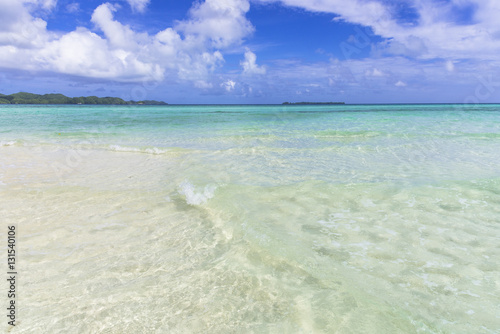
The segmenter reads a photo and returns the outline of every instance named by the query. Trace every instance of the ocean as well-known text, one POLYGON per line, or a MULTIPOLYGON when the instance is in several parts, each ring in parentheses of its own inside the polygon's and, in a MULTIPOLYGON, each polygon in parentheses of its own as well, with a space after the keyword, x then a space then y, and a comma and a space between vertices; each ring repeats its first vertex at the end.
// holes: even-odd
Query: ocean
MULTIPOLYGON (((16 327, 10 326, 5 315, 0 326, 13 333, 500 333, 500 105, 291 105, 130 106, 0 105, 0 209, 3 249, 7 259, 7 227, 16 226, 16 327)), ((3 278, 1 307, 8 316, 8 282, 3 278)), ((7 261, 2 266, 7 277, 7 261)))

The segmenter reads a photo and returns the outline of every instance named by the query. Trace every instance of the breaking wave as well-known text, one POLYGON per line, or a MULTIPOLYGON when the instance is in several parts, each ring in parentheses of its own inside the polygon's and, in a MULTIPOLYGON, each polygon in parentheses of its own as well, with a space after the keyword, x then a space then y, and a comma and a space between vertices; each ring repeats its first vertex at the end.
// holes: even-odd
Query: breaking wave
POLYGON ((169 150, 165 149, 161 149, 156 147, 148 148, 141 148, 127 147, 116 145, 110 145, 109 148, 114 151, 121 152, 131 152, 144 153, 158 155, 167 153, 169 150))
POLYGON ((14 141, 0 141, 0 146, 12 146, 16 144, 18 142, 14 141))
POLYGON ((206 203, 209 199, 213 198, 215 191, 217 187, 214 185, 207 185, 201 190, 197 190, 195 186, 188 181, 186 180, 180 184, 178 188, 178 193, 184 196, 187 204, 192 205, 200 205, 206 203))

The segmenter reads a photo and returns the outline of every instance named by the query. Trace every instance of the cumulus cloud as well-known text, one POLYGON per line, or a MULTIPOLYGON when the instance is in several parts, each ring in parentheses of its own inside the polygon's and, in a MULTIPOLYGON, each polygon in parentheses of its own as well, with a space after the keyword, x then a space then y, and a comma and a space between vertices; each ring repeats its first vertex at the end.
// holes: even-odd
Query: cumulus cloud
POLYGON ((229 79, 229 80, 226 81, 222 83, 221 84, 220 86, 224 88, 226 91, 227 92, 231 92, 235 89, 236 83, 235 81, 229 79))
POLYGON ((83 28, 80 28, 75 31, 64 35, 60 38, 51 42, 43 49, 38 52, 38 57, 36 61, 38 67, 48 71, 96 78, 113 79, 123 81, 156 80, 161 80, 163 77, 163 70, 160 65, 144 61, 138 54, 121 49, 117 49, 113 48, 110 42, 91 32, 83 28))
MULTIPOLYGON (((56 33, 48 30, 46 21, 36 16, 39 8, 50 9, 55 6, 55 0, 0 0, 2 7, 0 14, 0 58, 2 67, 37 71, 38 70, 96 78, 111 79, 124 82, 150 80, 161 80, 167 76, 173 80, 189 80, 198 86, 209 87, 208 77, 224 63, 223 50, 241 44, 244 38, 253 32, 253 27, 245 17, 250 5, 247 0, 209 0, 195 4, 186 20, 177 22, 175 26, 167 28, 153 35, 143 32, 134 31, 131 27, 116 20, 114 16, 120 7, 110 3, 104 3, 96 8, 90 17, 95 29, 91 30, 81 27, 67 33, 56 33)), ((144 10, 149 1, 128 1, 136 11, 144 10)))
MULTIPOLYGON (((163 77, 163 69, 159 65, 144 57, 137 50, 141 47, 141 43, 146 44, 147 35, 134 33, 127 27, 113 20, 113 12, 117 8, 107 3, 100 6, 93 12, 92 21, 104 32, 106 39, 93 32, 81 27, 71 32, 63 34, 57 34, 47 30, 47 24, 44 20, 34 17, 30 11, 37 9, 19 3, 14 5, 7 0, 3 0, 11 6, 6 6, 15 17, 11 24, 3 27, 0 37, 0 57, 3 67, 14 68, 36 71, 47 71, 96 78, 117 79, 122 81, 149 80, 155 80, 163 77)), ((37 6, 50 8, 53 4, 46 1, 40 1, 37 6)), ((30 5, 37 5, 31 1, 30 5)))
POLYGON ((47 41, 49 36, 46 30, 47 23, 43 20, 39 18, 35 18, 30 15, 27 3, 32 10, 47 8, 54 5, 52 2, 43 2, 11 0, 0 0, 2 10, 0 12, 0 46, 8 47, 11 52, 13 48, 31 48, 42 47, 47 41))
POLYGON ((207 0, 203 2, 195 5, 190 11, 190 19, 179 23, 176 28, 185 34, 195 36, 204 40, 210 41, 211 45, 216 48, 224 48, 234 44, 240 44, 243 39, 254 31, 252 24, 246 19, 245 15, 249 10, 250 6, 248 0, 207 0))
POLYGON ((129 50, 134 50, 141 44, 147 43, 148 34, 137 34, 128 26, 122 24, 113 18, 113 14, 118 8, 117 6, 107 3, 105 3, 96 8, 91 18, 91 20, 104 34, 110 46, 116 49, 129 50))
MULTIPOLYGON (((274 86, 293 94, 298 91, 305 94, 307 86, 311 94, 329 94, 333 91, 355 92, 364 97, 367 90, 379 90, 371 96, 376 98, 381 90, 398 91, 398 97, 410 90, 425 90, 427 86, 440 87, 450 91, 450 82, 464 88, 477 73, 497 73, 490 70, 500 68, 498 57, 500 50, 500 28, 497 21, 500 16, 500 2, 495 0, 409 0, 401 2, 382 0, 196 0, 185 18, 155 33, 140 31, 120 21, 117 14, 122 9, 113 2, 103 3, 95 8, 88 23, 69 32, 50 31, 45 20, 56 7, 56 0, 0 0, 0 67, 36 71, 43 71, 125 82, 155 81, 167 78, 171 81, 195 86, 205 93, 240 93, 270 92, 274 86), (343 59, 332 59, 328 62, 308 63, 294 59, 274 60, 268 68, 258 64, 256 53, 244 48, 241 62, 242 76, 231 72, 230 79, 221 72, 225 53, 238 51, 256 29, 246 17, 251 5, 249 1, 281 4, 315 12, 331 13, 334 19, 355 24, 352 37, 344 42, 352 48, 346 48, 343 59), (362 48, 371 49, 371 56, 358 60, 362 48), (401 17, 398 12, 400 6, 413 15, 401 17), (365 31, 370 31, 381 37, 375 38, 365 31), (259 75, 269 74, 264 82, 259 75), (356 24, 371 28, 364 30, 356 24)), ((144 12, 150 0, 125 0, 135 12, 144 12)), ((71 0, 63 11, 78 11, 78 3, 71 0)))
POLYGON ((246 74, 252 75, 253 74, 265 74, 267 70, 263 67, 256 64, 256 59, 257 59, 256 55, 247 48, 244 56, 244 60, 240 62, 240 64, 243 68, 243 73, 246 74))

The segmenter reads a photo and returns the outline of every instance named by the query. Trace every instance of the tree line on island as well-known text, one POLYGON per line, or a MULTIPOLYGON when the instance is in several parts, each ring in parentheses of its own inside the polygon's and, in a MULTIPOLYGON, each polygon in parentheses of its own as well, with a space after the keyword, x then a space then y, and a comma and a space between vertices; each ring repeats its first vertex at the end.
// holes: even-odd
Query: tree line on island
POLYGON ((71 98, 61 94, 47 94, 41 95, 23 92, 8 95, 0 94, 0 104, 61 104, 104 105, 168 105, 165 102, 152 100, 134 101, 126 101, 120 98, 114 97, 103 97, 101 98, 96 96, 80 97, 75 97, 71 98))

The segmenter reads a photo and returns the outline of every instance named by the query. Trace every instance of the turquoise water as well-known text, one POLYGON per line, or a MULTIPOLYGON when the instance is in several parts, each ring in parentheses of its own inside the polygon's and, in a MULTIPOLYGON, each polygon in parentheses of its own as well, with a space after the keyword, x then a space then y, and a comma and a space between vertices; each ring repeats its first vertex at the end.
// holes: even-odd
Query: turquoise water
POLYGON ((19 323, 14 332, 145 333, 289 333, 497 333, 500 326, 500 270, 498 264, 500 245, 500 105, 339 105, 327 106, 0 106, 0 212, 5 224, 19 225, 20 268, 19 323))

